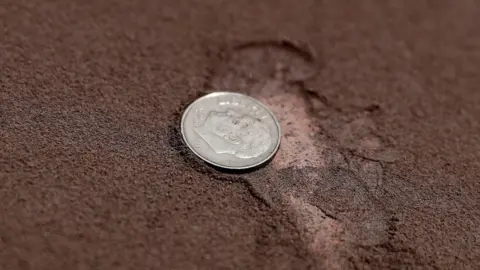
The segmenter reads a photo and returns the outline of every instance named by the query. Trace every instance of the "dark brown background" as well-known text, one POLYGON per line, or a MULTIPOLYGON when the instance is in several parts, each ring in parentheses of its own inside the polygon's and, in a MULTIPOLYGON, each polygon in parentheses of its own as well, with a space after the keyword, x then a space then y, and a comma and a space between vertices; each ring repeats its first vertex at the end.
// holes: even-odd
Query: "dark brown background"
POLYGON ((174 134, 179 113, 186 104, 202 93, 220 52, 243 42, 286 39, 303 42, 316 51, 319 76, 309 85, 340 108, 352 106, 366 107, 372 104, 381 108, 377 123, 381 134, 411 156, 387 166, 382 205, 395 216, 395 240, 379 246, 353 246, 341 255, 347 263, 343 268, 411 268, 476 269, 480 268, 479 233, 480 72, 480 5, 476 0, 356 1, 215 1, 160 1, 148 0, 70 1, 0 0, 0 269, 301 269, 322 267, 321 259, 310 253, 299 239, 299 232, 285 214, 265 203, 237 177, 216 172, 186 156, 174 134))

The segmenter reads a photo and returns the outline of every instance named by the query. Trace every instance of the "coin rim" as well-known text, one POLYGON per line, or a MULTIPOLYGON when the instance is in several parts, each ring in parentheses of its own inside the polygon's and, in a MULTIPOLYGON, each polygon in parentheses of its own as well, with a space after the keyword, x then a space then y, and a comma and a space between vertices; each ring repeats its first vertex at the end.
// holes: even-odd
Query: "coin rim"
POLYGON ((181 130, 182 138, 184 142, 193 153, 198 157, 204 161, 210 164, 224 169, 239 170, 245 170, 254 168, 266 163, 272 159, 277 152, 279 148, 282 138, 281 129, 280 124, 271 110, 264 104, 256 99, 241 93, 225 91, 219 91, 207 94, 195 100, 187 106, 182 116, 180 126, 181 124, 181 130), (278 134, 278 139, 277 143, 272 151, 269 156, 262 161, 252 165, 244 166, 239 167, 238 165, 234 167, 226 165, 222 165, 207 159, 197 152, 188 142, 184 131, 185 125, 184 126, 185 119, 188 114, 194 105, 204 99, 209 98, 213 96, 218 96, 220 95, 234 95, 243 97, 248 99, 262 106, 269 114, 273 119, 277 128, 278 134))

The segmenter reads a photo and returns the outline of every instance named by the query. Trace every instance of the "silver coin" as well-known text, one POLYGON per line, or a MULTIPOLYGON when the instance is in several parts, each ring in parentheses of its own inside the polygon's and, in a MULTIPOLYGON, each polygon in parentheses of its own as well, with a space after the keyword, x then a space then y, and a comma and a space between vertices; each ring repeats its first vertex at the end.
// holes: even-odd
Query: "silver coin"
POLYGON ((242 94, 230 92, 214 92, 199 98, 189 105, 183 114, 181 121, 181 132, 185 143, 198 157, 211 164, 221 168, 242 170, 256 167, 270 160, 279 148, 281 135, 280 126, 274 115, 265 105, 254 99, 242 94))

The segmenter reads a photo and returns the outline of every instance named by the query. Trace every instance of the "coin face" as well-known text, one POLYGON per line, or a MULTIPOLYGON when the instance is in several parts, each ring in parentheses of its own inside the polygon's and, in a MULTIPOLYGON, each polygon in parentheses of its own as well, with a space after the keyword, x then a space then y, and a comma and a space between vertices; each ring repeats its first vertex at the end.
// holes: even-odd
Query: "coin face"
POLYGON ((188 147, 199 157, 205 161, 217 167, 228 169, 247 169, 259 166, 272 158, 280 144, 280 125, 270 110, 258 101, 243 94, 228 92, 215 92, 201 97, 189 105, 182 116, 181 125, 181 130, 183 138, 188 147))

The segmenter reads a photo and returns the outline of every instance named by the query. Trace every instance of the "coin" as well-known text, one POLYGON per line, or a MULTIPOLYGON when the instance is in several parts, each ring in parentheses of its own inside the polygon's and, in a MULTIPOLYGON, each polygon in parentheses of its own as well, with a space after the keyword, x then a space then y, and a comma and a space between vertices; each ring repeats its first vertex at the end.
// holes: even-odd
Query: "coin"
POLYGON ((271 159, 279 148, 281 135, 280 126, 274 115, 265 105, 250 97, 242 94, 230 92, 214 92, 199 98, 189 105, 183 114, 181 121, 181 132, 185 143, 194 154, 211 165, 226 169, 240 170, 253 168, 263 164, 271 159))

